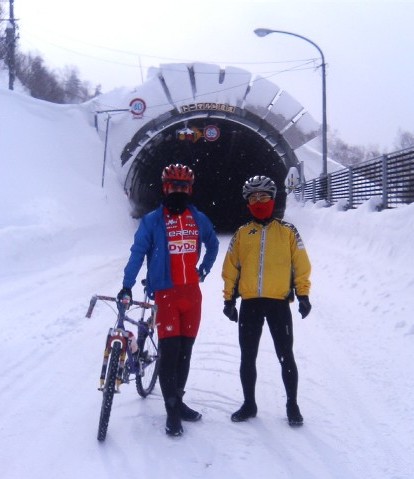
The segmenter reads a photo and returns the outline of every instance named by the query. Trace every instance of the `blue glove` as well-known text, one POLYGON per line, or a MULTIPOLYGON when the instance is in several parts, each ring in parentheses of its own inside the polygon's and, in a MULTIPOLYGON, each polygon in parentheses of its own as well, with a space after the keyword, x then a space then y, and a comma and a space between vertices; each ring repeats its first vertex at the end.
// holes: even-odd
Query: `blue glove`
POLYGON ((303 318, 307 317, 310 312, 312 307, 310 303, 309 298, 306 294, 302 296, 297 296, 297 297, 299 304, 299 311, 302 317, 303 318))

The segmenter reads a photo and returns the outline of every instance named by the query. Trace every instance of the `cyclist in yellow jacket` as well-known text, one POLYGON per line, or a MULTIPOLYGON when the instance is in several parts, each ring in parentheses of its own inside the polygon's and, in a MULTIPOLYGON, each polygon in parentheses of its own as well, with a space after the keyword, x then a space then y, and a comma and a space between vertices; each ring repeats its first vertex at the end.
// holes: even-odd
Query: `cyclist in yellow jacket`
POLYGON ((290 303, 293 286, 299 303, 299 311, 304 319, 312 309, 309 300, 311 265, 301 237, 293 225, 272 216, 275 204, 276 184, 267 176, 255 176, 246 181, 243 187, 243 196, 253 217, 252 221, 240 227, 231 240, 223 265, 222 275, 224 282, 224 314, 231 320, 239 323, 239 341, 241 352, 240 375, 244 398, 244 402, 240 409, 231 415, 231 420, 239 423, 257 415, 257 407, 255 397, 255 388, 257 376, 256 361, 262 329, 266 318, 282 370, 282 377, 287 397, 286 410, 289 424, 295 426, 303 424, 303 418, 297 403, 298 373, 293 351, 293 335, 290 303), (241 295, 240 316, 236 308, 236 297, 241 295))

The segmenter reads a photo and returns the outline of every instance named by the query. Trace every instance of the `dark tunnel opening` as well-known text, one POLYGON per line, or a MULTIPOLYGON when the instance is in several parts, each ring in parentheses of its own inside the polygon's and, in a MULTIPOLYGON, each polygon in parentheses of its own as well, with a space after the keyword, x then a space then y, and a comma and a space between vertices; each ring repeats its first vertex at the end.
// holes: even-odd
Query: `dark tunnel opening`
POLYGON ((282 159, 262 136, 245 126, 227 119, 195 118, 172 125, 156 135, 138 154, 132 167, 132 176, 128 193, 133 206, 133 216, 139 217, 158 206, 162 198, 161 183, 160 179, 163 168, 172 163, 182 163, 192 168, 195 174, 195 183, 193 189, 193 203, 210 218, 218 232, 225 233, 232 232, 249 219, 248 211, 242 195, 242 186, 249 177, 257 175, 265 175, 271 177, 276 183, 278 192, 276 197, 275 216, 283 217, 286 200, 284 181, 287 173, 287 169, 282 159), (208 141, 200 134, 209 125, 213 125, 219 129, 219 137, 214 141, 208 141), (193 134, 178 134, 184 131, 188 133, 191 129, 193 134))

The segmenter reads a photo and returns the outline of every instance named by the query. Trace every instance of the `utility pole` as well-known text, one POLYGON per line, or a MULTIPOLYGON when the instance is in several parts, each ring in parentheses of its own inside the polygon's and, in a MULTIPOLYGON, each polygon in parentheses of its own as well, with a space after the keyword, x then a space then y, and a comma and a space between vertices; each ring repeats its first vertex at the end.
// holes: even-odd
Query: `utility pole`
POLYGON ((15 60, 16 38, 16 24, 14 16, 14 0, 9 0, 9 18, 8 23, 6 29, 6 45, 7 47, 6 62, 9 72, 9 90, 14 90, 15 72, 15 60))

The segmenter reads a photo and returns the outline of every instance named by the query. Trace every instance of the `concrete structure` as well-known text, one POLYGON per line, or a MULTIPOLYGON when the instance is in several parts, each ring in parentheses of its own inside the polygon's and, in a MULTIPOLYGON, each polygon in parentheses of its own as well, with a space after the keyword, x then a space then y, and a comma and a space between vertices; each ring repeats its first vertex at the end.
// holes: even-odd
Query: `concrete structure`
POLYGON ((131 92, 117 93, 117 105, 104 94, 94 105, 95 110, 102 111, 120 108, 118 98, 122 97, 122 108, 132 109, 132 113, 127 111, 98 116, 97 127, 103 135, 110 115, 108 142, 109 152, 134 207, 134 214, 139 217, 160 203, 160 173, 167 164, 180 162, 189 165, 195 172, 194 203, 206 212, 220 231, 232 230, 246 220, 246 210, 241 194, 242 183, 252 175, 262 174, 272 177, 278 186, 277 206, 279 215, 283 215, 285 204, 285 180, 288 170, 294 166, 299 168, 303 147, 320 135, 320 126, 302 106, 286 92, 265 78, 252 76, 248 71, 232 67, 222 68, 218 65, 196 63, 192 64, 167 64, 151 70, 145 83, 131 92))

